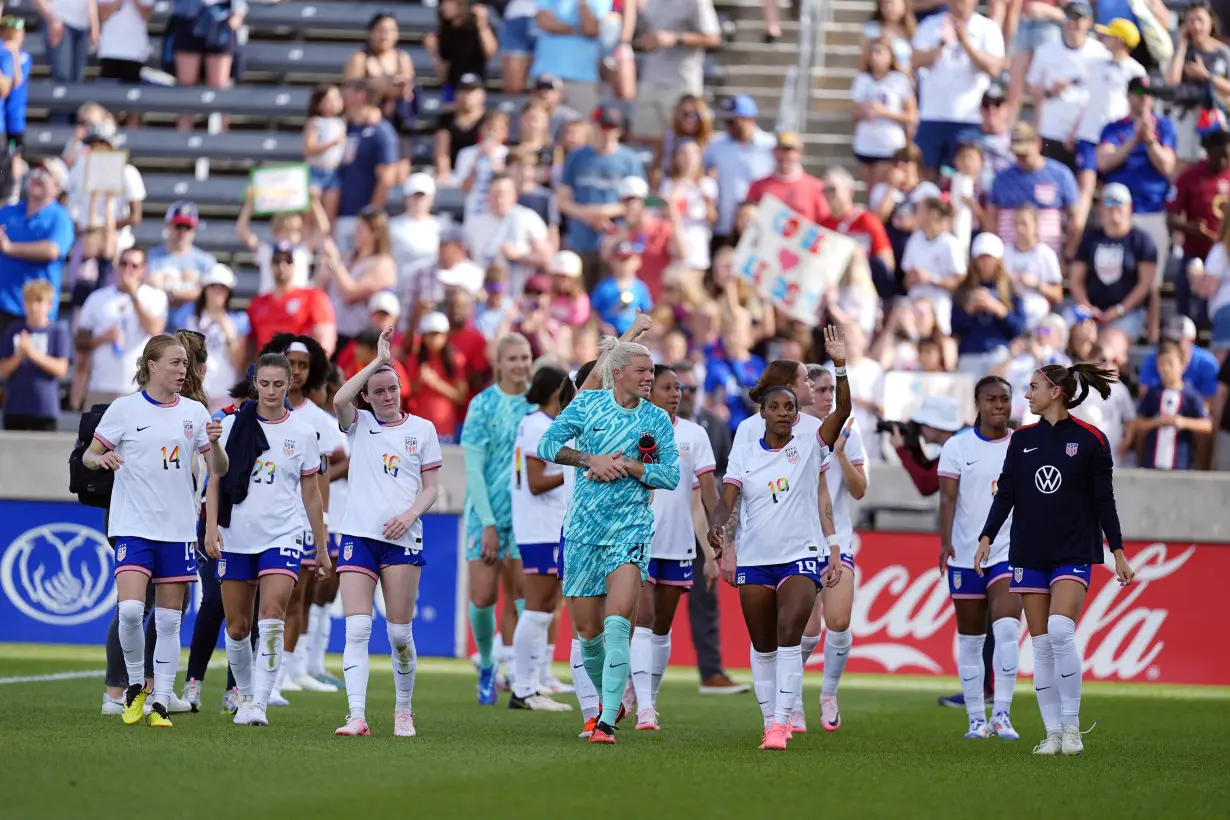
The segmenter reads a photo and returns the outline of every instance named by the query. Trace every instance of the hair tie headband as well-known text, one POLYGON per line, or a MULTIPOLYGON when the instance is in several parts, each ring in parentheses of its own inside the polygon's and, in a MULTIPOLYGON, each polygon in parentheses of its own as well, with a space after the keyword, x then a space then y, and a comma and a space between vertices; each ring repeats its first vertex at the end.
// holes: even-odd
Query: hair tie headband
POLYGON ((290 344, 284 354, 295 353, 300 353, 311 356, 309 349, 303 342, 295 341, 290 344))
POLYGON ((1038 372, 1053 386, 1061 390, 1061 395, 1070 400, 1074 397, 1066 393, 1061 386, 1057 384, 1049 377, 1044 369, 1039 368, 1038 372))

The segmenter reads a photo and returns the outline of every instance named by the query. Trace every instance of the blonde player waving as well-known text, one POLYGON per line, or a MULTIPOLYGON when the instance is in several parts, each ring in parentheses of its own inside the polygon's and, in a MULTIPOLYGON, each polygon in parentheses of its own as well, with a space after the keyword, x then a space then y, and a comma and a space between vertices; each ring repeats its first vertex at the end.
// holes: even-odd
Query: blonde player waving
POLYGON ((411 738, 416 734, 411 709, 417 657, 411 629, 422 568, 426 563, 423 553, 423 526, 420 518, 436 501, 442 455, 434 426, 429 421, 400 411, 400 385, 396 371, 390 366, 392 327, 380 335, 376 358, 341 387, 333 399, 339 425, 350 439, 349 495, 339 529, 341 537, 338 571, 346 624, 346 642, 343 657, 344 676, 350 711, 345 725, 335 730, 338 736, 369 736, 365 712, 373 597, 378 580, 383 590, 396 693, 394 736, 411 738))
POLYGON ((129 677, 123 714, 125 724, 139 723, 149 691, 145 689, 143 616, 147 584, 157 584, 155 607, 154 691, 149 721, 151 726, 172 727, 167 711, 179 659, 181 610, 188 583, 197 582, 195 549, 197 519, 192 461, 197 452, 204 453, 211 476, 220 477, 227 473, 228 461, 224 448, 212 446, 222 434, 222 424, 211 420, 204 404, 179 396, 187 374, 188 355, 173 336, 158 335, 147 341, 137 365, 136 383, 142 390, 111 402, 82 461, 88 469, 115 470, 107 534, 116 540, 116 577, 120 643, 129 677))

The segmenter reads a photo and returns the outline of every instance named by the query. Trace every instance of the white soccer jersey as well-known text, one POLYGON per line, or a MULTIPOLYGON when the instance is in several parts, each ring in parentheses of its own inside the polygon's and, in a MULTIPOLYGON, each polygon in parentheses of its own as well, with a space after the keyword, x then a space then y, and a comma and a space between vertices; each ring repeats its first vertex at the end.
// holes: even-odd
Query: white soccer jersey
POLYGON ((537 459, 538 444, 554 419, 543 411, 536 411, 524 417, 520 423, 515 439, 510 478, 511 484, 512 528, 517 544, 534 544, 559 543, 571 493, 566 474, 574 469, 550 462, 543 462, 545 475, 565 474, 565 483, 545 493, 534 495, 530 490, 528 476, 528 459, 537 459))
MULTIPOLYGON (((300 551, 303 546, 302 521, 307 517, 301 492, 301 479, 319 473, 320 459, 315 430, 299 415, 287 412, 280 421, 259 421, 270 448, 258 457, 251 471, 248 494, 244 502, 233 506, 230 527, 219 527, 227 553, 256 554, 271 548, 293 548, 300 551)), ((217 445, 225 447, 238 416, 229 414, 223 421, 223 433, 217 445)))
POLYGON ((317 434, 318 450, 322 456, 332 456, 336 453, 344 453, 345 446, 342 440, 344 436, 339 427, 336 418, 309 400, 305 400, 298 406, 293 408, 294 412, 303 417, 317 434))
MULTIPOLYGON (((764 418, 757 414, 744 419, 737 427, 732 445, 732 451, 741 445, 758 443, 765 435, 766 427, 764 418)), ((821 419, 799 411, 794 428, 794 438, 814 438, 818 435, 822 423, 821 419)), ((830 449, 821 442, 826 460, 830 454, 830 449)))
POLYGON ((675 488, 670 490, 656 490, 653 495, 654 534, 651 546, 651 557, 655 559, 683 560, 695 558, 696 550, 695 533, 692 520, 692 500, 694 490, 700 486, 699 476, 716 471, 715 457, 708 436, 700 426, 686 419, 676 418, 674 422, 676 443, 679 454, 680 480, 675 488))
POLYGON ((419 519, 399 540, 388 542, 383 533, 385 522, 406 512, 413 504, 423 486, 422 473, 441 467, 442 455, 434 425, 424 419, 408 414, 399 422, 382 425, 370 411, 357 410, 355 420, 347 432, 352 447, 349 471, 350 493, 341 522, 334 529, 339 533, 393 543, 417 551, 422 548, 422 523, 419 519))
MULTIPOLYGON (((827 484, 832 502, 835 527, 842 554, 850 554, 853 540, 853 528, 850 507, 850 493, 840 462, 834 457, 832 465, 826 476, 827 484)), ((856 420, 849 423, 849 435, 845 447, 846 456, 853 466, 864 465, 866 456, 859 428, 856 420)), ((828 557, 827 541, 824 545, 824 557, 828 557)))
POLYGON ((206 427, 211 417, 204 405, 180 395, 168 404, 158 404, 143 391, 116 399, 106 410, 95 431, 95 438, 120 455, 124 463, 115 473, 108 526, 109 537, 129 536, 164 542, 196 542, 197 521, 192 463, 197 452, 207 452, 210 448, 206 427))
POLYGON ((739 444, 732 449, 724 482, 741 487, 742 498, 736 540, 737 563, 741 566, 777 565, 807 558, 818 559, 823 553, 824 538, 821 532, 818 498, 820 474, 830 469, 824 447, 817 434, 795 436, 781 449, 767 450, 759 440, 739 444))
MULTIPOLYGON (((336 532, 337 525, 343 515, 349 494, 349 481, 345 475, 330 482, 329 497, 329 504, 330 530, 336 532)), ((337 427, 335 417, 332 424, 337 431, 342 444, 341 457, 348 457, 350 453, 350 440, 337 427)), ((337 457, 336 451, 332 456, 337 457)))
MULTIPOLYGON (((942 448, 938 471, 939 476, 960 480, 952 531, 952 544, 956 553, 948 564, 958 568, 973 568, 973 559, 981 532, 991 507, 997 481, 1000 477, 1012 433, 998 440, 985 440, 975 428, 970 428, 950 438, 942 448)), ((1007 561, 1012 517, 1011 512, 991 546, 988 566, 1007 561)))

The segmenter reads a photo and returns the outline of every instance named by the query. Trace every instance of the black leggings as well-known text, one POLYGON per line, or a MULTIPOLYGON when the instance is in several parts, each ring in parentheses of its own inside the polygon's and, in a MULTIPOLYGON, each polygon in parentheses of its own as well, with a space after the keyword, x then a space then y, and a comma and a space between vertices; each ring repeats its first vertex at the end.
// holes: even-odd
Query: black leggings
MULTIPOLYGON (((203 681, 225 619, 221 591, 221 583, 216 576, 217 560, 206 557, 199 557, 198 574, 201 582, 202 598, 192 634, 187 672, 187 678, 203 681)), ((258 635, 257 621, 253 618, 252 644, 255 649, 258 635)), ((236 685, 228 665, 227 692, 236 685)))

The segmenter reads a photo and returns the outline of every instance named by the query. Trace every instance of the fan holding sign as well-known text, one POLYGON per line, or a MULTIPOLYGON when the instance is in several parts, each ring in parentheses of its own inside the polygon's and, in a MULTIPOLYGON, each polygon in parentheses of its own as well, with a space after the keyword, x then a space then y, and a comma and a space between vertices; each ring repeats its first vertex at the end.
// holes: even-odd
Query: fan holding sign
POLYGON ((250 180, 252 191, 252 213, 258 216, 268 216, 285 213, 302 213, 310 208, 310 169, 306 163, 261 166, 252 170, 250 180))

